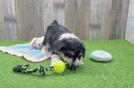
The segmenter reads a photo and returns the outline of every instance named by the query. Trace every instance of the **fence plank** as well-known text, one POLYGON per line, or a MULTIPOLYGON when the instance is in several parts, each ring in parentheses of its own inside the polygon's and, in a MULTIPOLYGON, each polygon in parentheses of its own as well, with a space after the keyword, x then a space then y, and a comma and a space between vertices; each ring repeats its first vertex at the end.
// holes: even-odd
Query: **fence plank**
POLYGON ((100 17, 101 10, 100 6, 101 4, 101 0, 91 0, 90 14, 90 25, 89 23, 90 27, 89 34, 89 39, 100 39, 100 35, 101 25, 100 21, 101 23, 101 15, 100 17))
POLYGON ((112 0, 101 0, 101 7, 100 5, 101 11, 100 15, 101 17, 101 24, 100 35, 100 39, 109 39, 110 32, 111 28, 110 30, 111 26, 111 10, 112 0))
POLYGON ((116 39, 120 38, 124 39, 125 37, 125 33, 127 21, 128 7, 129 1, 127 0, 113 0, 112 2, 111 17, 111 25, 110 36, 109 34, 110 38, 108 39, 116 39))
POLYGON ((134 0, 130 0, 129 3, 129 8, 127 22, 127 26, 125 35, 125 39, 133 43, 134 43, 134 28, 133 30, 134 26, 134 0))
POLYGON ((91 5, 91 16, 90 23, 91 27, 90 32, 90 39, 115 39, 122 38, 124 39, 126 27, 127 22, 126 19, 127 21, 128 1, 126 0, 92 0, 91 5))
POLYGON ((63 24, 64 26, 64 8, 65 8, 64 4, 64 0, 54 0, 56 1, 48 0, 27 0, 29 1, 25 0, 16 0, 16 12, 17 18, 18 34, 18 38, 21 39, 30 39, 36 36, 43 36, 45 33, 47 26, 55 19, 59 21, 59 23, 63 24))
POLYGON ((31 39, 35 36, 40 36, 44 35, 44 22, 43 18, 44 12, 42 5, 42 3, 45 3, 41 0, 36 1, 38 0, 16 0, 16 11, 17 23, 18 35, 18 39, 31 39))
POLYGON ((45 0, 44 3, 45 1, 44 6, 44 24, 45 32, 47 27, 47 26, 51 24, 53 20, 57 20, 60 24, 65 25, 65 18, 64 20, 65 16, 65 0, 45 0))
POLYGON ((17 36, 16 23, 15 13, 15 9, 14 0, 4 0, 4 26, 6 33, 6 39, 9 40, 17 40, 17 36))
POLYGON ((119 37, 117 38, 125 39, 126 30, 127 22, 128 12, 129 4, 129 0, 122 0, 122 7, 121 12, 120 25, 119 24, 120 28, 119 37))
POLYGON ((0 0, 0 12, 1 10, 0 17, 0 39, 3 39, 1 40, 5 39, 5 35, 4 24, 4 5, 3 7, 4 3, 4 0, 0 0))
POLYGON ((78 36, 82 39, 88 39, 89 37, 89 23, 90 17, 89 19, 90 13, 89 15, 90 8, 89 10, 90 6, 90 0, 67 0, 66 4, 67 3, 66 7, 67 6, 66 12, 66 16, 65 21, 67 22, 65 22, 67 27, 78 36))

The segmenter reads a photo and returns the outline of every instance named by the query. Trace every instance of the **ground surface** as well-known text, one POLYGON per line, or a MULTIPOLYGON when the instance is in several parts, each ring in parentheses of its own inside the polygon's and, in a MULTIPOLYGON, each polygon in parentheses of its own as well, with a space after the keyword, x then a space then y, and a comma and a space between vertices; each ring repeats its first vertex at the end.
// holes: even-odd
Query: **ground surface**
MULTIPOLYGON (((29 75, 23 74, 19 74, 12 72, 12 67, 16 65, 16 64, 20 64, 29 63, 23 59, 15 56, 11 56, 4 53, 0 52, 0 87, 3 88, 51 88, 134 88, 134 44, 128 43, 127 41, 121 40, 112 40, 106 41, 101 40, 97 41, 84 41, 84 43, 86 47, 86 56, 84 60, 85 65, 81 67, 78 71, 74 72, 66 71, 62 74, 60 75, 54 74, 50 74, 46 76, 43 77, 38 74, 29 75), (91 61, 88 57, 90 53, 97 49, 101 49, 105 50, 109 52, 113 55, 113 59, 112 62, 107 63, 103 63, 91 61)), ((0 46, 11 45, 18 43, 24 43, 24 41, 19 41, 13 42, 15 41, 9 42, 5 41, 1 41, 0 44, 0 46)), ((30 63, 31 65, 36 67, 37 66, 43 65, 47 66, 49 65, 49 61, 45 62, 39 63, 38 64, 34 64, 30 63)))

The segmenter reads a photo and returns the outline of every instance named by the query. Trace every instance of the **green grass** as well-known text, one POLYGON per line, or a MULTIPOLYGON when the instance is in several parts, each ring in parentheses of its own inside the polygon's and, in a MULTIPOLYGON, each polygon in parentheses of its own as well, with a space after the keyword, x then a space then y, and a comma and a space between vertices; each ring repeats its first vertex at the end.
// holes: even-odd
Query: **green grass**
MULTIPOLYGON (((47 66, 49 65, 49 61, 36 64, 35 64, 28 62, 21 58, 15 56, 11 56, 7 54, 0 52, 0 88, 38 88, 36 87, 43 88, 134 88, 134 44, 132 44, 124 40, 101 40, 98 40, 94 41, 84 41, 84 43, 86 47, 86 56, 84 60, 85 65, 81 67, 78 71, 74 72, 66 71, 62 74, 60 75, 54 74, 50 74, 46 76, 43 77, 38 74, 29 75, 23 74, 19 74, 12 72, 12 67, 16 65, 16 64, 20 64, 29 63, 33 66, 38 66, 43 65, 47 66), (107 63, 103 63, 91 61, 88 57, 90 53, 97 49, 101 49, 105 50, 109 52, 113 55, 113 59, 111 62, 107 63)), ((6 45, 10 45, 18 43, 23 43, 26 41, 9 41, 11 42, 5 41, 1 41, 0 44, 2 46, 6 45)))

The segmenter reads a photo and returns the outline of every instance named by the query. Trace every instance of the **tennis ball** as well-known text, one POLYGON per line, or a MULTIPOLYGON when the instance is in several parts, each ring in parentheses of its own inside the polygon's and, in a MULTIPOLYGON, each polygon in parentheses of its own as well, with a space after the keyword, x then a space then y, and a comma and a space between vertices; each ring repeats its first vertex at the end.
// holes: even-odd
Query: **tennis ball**
POLYGON ((60 74, 64 72, 65 68, 65 63, 63 61, 59 61, 53 65, 53 69, 54 71, 55 72, 60 74))

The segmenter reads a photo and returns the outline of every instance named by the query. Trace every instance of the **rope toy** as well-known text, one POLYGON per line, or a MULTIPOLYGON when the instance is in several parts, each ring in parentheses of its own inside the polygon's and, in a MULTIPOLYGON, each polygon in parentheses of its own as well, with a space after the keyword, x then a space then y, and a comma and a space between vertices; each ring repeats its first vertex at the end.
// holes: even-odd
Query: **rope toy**
POLYGON ((39 74, 43 75, 43 76, 47 74, 48 71, 52 71, 59 74, 63 73, 65 70, 65 69, 74 70, 74 71, 78 68, 76 67, 72 64, 71 65, 67 64, 66 64, 62 61, 58 55, 52 55, 51 58, 51 66, 49 67, 45 67, 41 65, 41 66, 36 68, 32 68, 29 64, 21 65, 15 65, 17 66, 13 67, 13 71, 17 73, 26 73, 24 74, 34 73, 38 72, 39 74))
MULTIPOLYGON (((13 72, 18 73, 22 73, 26 74, 37 73, 41 74, 42 76, 46 75, 48 71, 54 71, 55 73, 59 73, 59 74, 63 73, 64 69, 62 68, 61 70, 59 66, 61 65, 50 66, 52 67, 46 67, 45 69, 45 67, 41 65, 41 66, 36 68, 32 68, 29 64, 25 64, 23 65, 17 65, 13 67, 13 72), (58 70, 57 71, 57 69, 58 69, 58 70)), ((75 71, 76 69, 77 68, 73 65, 66 64, 65 67, 65 69, 71 70, 72 72, 72 70, 75 71)))

